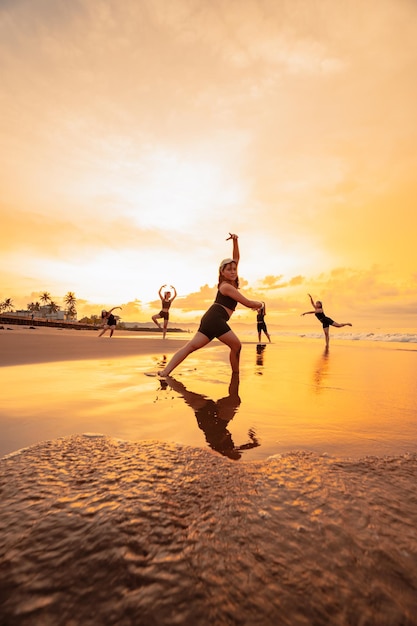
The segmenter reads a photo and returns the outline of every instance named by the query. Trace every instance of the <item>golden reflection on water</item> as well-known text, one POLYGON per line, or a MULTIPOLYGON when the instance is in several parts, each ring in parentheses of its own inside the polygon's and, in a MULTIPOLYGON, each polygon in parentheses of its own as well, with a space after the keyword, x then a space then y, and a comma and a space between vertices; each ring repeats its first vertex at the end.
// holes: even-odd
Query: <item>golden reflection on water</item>
POLYGON ((316 393, 320 393, 325 385, 328 374, 329 358, 329 348, 326 346, 323 352, 317 361, 316 368, 314 372, 314 386, 316 393))
MULTIPOLYGON (((417 432, 417 412, 414 399, 417 390, 415 377, 416 353, 412 351, 402 351, 391 347, 387 348, 355 344, 331 346, 327 351, 318 344, 301 344, 295 345, 266 347, 268 366, 264 368, 262 379, 254 379, 251 394, 254 400, 249 403, 249 396, 242 393, 242 398, 253 407, 256 398, 258 420, 254 421, 256 431, 261 434, 261 446, 274 447, 269 443, 273 441, 284 451, 301 449, 353 456, 372 454, 402 453, 408 451, 414 451, 417 432)), ((259 371, 259 365, 257 360, 255 371, 259 371)))
POLYGON ((417 438, 416 381, 416 352, 372 347, 353 343, 332 345, 326 353, 321 342, 278 342, 261 347, 254 344, 243 344, 240 378, 237 387, 231 379, 227 351, 214 342, 210 347, 193 354, 175 372, 175 378, 166 384, 143 375, 146 370, 160 368, 166 360, 166 354, 102 360, 75 361, 19 366, 2 368, 2 401, 0 409, 1 442, 0 456, 40 441, 77 433, 96 432, 132 441, 154 439, 196 446, 207 446, 231 457, 258 458, 294 450, 306 450, 343 456, 395 454, 414 451, 417 438))
POLYGON ((248 441, 239 445, 235 444, 231 433, 228 429, 228 425, 235 415, 241 403, 239 395, 239 373, 232 373, 228 389, 228 394, 216 401, 202 394, 194 392, 186 388, 182 382, 172 377, 162 382, 165 388, 170 388, 180 395, 188 406, 194 411, 198 426, 204 433, 209 447, 223 455, 236 460, 241 458, 242 452, 259 446, 259 442, 253 430, 249 429, 247 437, 248 441))

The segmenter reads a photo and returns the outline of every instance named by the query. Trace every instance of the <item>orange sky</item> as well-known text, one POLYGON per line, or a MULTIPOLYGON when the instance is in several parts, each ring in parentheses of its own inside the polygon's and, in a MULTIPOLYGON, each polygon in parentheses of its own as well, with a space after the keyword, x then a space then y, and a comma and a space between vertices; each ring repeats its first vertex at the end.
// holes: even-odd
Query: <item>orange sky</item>
POLYGON ((148 321, 161 283, 174 283, 179 294, 175 307, 175 319, 195 320, 212 300, 219 261, 231 253, 229 230, 240 235, 242 290, 267 302, 269 323, 300 323, 299 313, 310 308, 306 293, 323 300, 326 312, 338 321, 394 329, 415 326, 417 303, 416 231, 417 165, 417 3, 413 0, 241 0, 171 0, 2 0, 0 7, 0 241, 3 259, 0 268, 0 300, 11 298, 20 309, 47 290, 59 304, 69 290, 79 299, 79 315, 98 311, 104 306, 122 305, 124 320, 148 321))

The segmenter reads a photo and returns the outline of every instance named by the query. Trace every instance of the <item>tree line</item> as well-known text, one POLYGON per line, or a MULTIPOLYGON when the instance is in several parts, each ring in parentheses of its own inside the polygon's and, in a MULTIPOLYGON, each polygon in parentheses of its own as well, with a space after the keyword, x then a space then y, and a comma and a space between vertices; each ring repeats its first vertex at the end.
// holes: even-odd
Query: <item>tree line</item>
MULTIPOLYGON (((54 313, 60 310, 61 308, 52 298, 49 292, 42 292, 38 301, 27 304, 27 309, 32 313, 39 311, 42 305, 48 307, 50 313, 54 313)), ((70 291, 64 296, 64 302, 66 306, 66 314, 69 319, 76 319, 77 313, 76 305, 77 301, 75 294, 70 291)), ((10 312, 14 310, 14 304, 11 298, 7 298, 0 302, 0 312, 10 312)))

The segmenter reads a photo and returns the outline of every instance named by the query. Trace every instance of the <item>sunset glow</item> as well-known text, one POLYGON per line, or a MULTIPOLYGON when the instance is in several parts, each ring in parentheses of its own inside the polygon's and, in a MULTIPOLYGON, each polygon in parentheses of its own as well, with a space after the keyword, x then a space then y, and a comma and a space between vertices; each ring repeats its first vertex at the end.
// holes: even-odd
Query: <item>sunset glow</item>
MULTIPOLYGON (((174 284, 179 295, 172 310, 172 323, 196 321, 214 296, 219 261, 231 254, 228 232, 238 232, 241 254, 240 273, 243 292, 267 302, 269 324, 300 325, 300 313, 309 308, 307 293, 323 300, 327 314, 351 321, 356 327, 415 328, 417 273, 415 246, 417 181, 417 84, 415 78, 417 55, 417 6, 414 0, 320 1, 249 0, 245 3, 149 0, 24 0, 0 3, 0 135, 0 239, 2 254, 0 269, 0 300, 11 298, 16 309, 23 309, 47 290, 60 305, 67 291, 76 293, 78 317, 98 313, 103 306, 122 306, 124 321, 149 321, 162 283, 174 284)), ((239 319, 253 321, 253 313, 240 308, 239 319)))

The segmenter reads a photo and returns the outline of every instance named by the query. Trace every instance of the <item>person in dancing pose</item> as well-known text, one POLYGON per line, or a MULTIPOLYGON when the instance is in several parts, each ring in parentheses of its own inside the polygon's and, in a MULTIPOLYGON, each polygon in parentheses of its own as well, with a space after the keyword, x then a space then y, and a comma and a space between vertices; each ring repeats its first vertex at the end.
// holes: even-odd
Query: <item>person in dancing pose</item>
POLYGON ((306 311, 300 315, 303 316, 309 314, 315 314, 316 318, 322 323, 323 331, 325 336, 326 348, 330 347, 329 346, 329 342, 330 338, 329 333, 329 327, 332 326, 339 328, 346 326, 352 326, 352 324, 348 322, 346 323, 340 323, 336 322, 332 319, 324 314, 322 302, 319 299, 315 302, 310 294, 308 294, 310 300, 314 310, 306 311))
POLYGON ((115 317, 112 313, 115 309, 121 309, 121 307, 117 306, 109 310, 102 310, 101 315, 103 330, 98 336, 99 338, 103 335, 110 329, 110 337, 112 337, 116 328, 117 321, 115 317))
POLYGON ((169 310, 174 299, 176 298, 177 294, 175 287, 172 287, 173 291, 173 296, 169 290, 162 293, 164 289, 168 285, 162 285, 159 290, 159 296, 161 300, 161 309, 159 313, 152 316, 152 319, 157 326, 163 330, 163 339, 165 338, 167 330, 169 318, 169 310), (159 317, 163 319, 163 326, 162 328, 158 321, 159 317))
POLYGON ((257 323, 258 339, 258 343, 261 343, 261 337, 262 331, 264 332, 267 337, 269 342, 271 342, 271 339, 267 329, 267 327, 264 319, 266 314, 266 307, 265 302, 262 302, 262 306, 261 308, 257 310, 257 323))
POLYGON ((262 306, 262 302, 248 299, 239 291, 238 266, 240 258, 238 239, 236 234, 229 233, 228 240, 232 240, 233 244, 232 257, 223 259, 219 266, 218 289, 215 301, 202 317, 198 331, 192 339, 175 353, 164 369, 158 372, 158 376, 163 377, 169 376, 173 370, 193 352, 203 347, 216 338, 230 348, 230 364, 233 372, 239 372, 239 363, 241 348, 241 343, 239 339, 230 327, 228 323, 238 303, 256 311, 262 306))

